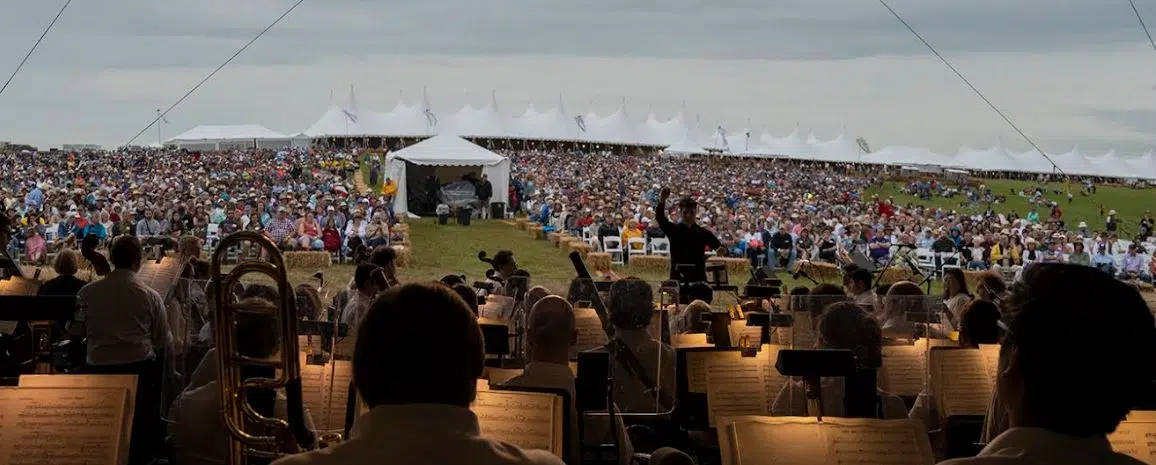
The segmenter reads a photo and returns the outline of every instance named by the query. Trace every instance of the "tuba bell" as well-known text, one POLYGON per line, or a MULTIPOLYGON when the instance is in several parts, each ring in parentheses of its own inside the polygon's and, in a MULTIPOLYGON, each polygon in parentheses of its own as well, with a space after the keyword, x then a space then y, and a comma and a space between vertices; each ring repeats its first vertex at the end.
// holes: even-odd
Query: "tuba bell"
POLYGON ((273 241, 259 232, 245 231, 231 234, 220 241, 213 253, 210 269, 213 298, 213 319, 224 424, 229 435, 229 465, 242 465, 248 463, 250 458, 269 459, 313 449, 315 435, 305 425, 297 330, 298 317, 295 306, 295 294, 288 280, 283 256, 273 241), (238 314, 268 315, 278 318, 280 327, 279 351, 274 359, 258 359, 239 353, 235 328, 238 314), (263 274, 276 282, 279 297, 276 305, 252 301, 238 302, 232 289, 249 273, 263 274), (255 410, 247 398, 249 389, 275 389, 284 388, 288 406, 287 421, 262 415, 255 410), (222 274, 222 264, 228 250, 244 241, 258 245, 268 257, 268 261, 243 261, 226 274, 222 274), (262 367, 271 376, 244 378, 241 368, 262 367), (260 428, 259 432, 251 432, 253 427, 260 428))

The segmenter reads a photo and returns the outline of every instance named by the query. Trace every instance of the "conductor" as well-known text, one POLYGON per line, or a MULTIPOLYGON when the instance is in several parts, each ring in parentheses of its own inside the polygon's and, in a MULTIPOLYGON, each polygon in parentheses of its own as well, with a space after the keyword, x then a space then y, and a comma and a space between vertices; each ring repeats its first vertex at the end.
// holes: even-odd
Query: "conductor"
POLYGON ((666 216, 666 202, 670 194, 670 189, 665 187, 661 191, 656 210, 656 218, 660 228, 670 241, 670 252, 671 258, 670 279, 685 283, 706 282, 705 252, 708 248, 719 253, 724 252, 721 243, 712 232, 696 224, 697 202, 689 197, 685 197, 677 204, 681 223, 672 223, 666 216))

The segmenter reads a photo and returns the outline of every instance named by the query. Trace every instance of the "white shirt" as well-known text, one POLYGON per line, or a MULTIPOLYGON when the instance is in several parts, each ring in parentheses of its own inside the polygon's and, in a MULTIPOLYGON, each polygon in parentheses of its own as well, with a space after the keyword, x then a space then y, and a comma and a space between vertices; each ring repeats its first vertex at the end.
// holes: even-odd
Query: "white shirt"
POLYGON ((369 309, 373 301, 372 297, 367 297, 360 291, 351 291, 352 296, 343 310, 341 318, 341 322, 349 326, 349 330, 351 334, 355 333, 357 328, 369 309))
POLYGON ((416 465, 563 465, 562 460, 546 451, 540 450, 523 450, 508 443, 480 438, 477 416, 466 407, 437 404, 409 404, 405 405, 378 405, 358 420, 357 433, 349 440, 328 448, 280 459, 273 463, 279 465, 352 465, 365 464, 416 465))
MULTIPOLYGON (((229 435, 223 423, 223 412, 220 397, 220 388, 216 380, 199 387, 185 390, 174 401, 169 412, 170 425, 169 430, 173 443, 173 452, 172 456, 175 465, 226 465, 229 448, 229 435)), ((274 404, 274 414, 276 418, 287 420, 287 400, 279 391, 274 404)), ((307 428, 313 429, 309 414, 304 415, 307 428)))
POLYGON ((1071 465, 1140 465, 1144 462, 1113 451, 1106 437, 1100 436, 1083 438, 1064 435, 1041 428, 1012 428, 998 436, 974 457, 944 461, 939 465, 1052 465, 1056 464, 1071 465))
POLYGON ((127 364, 154 359, 160 349, 171 355, 173 348, 173 340, 167 319, 164 302, 160 295, 137 279, 135 270, 116 269, 108 274, 105 278, 86 285, 78 293, 78 308, 76 321, 84 324, 88 341, 87 363, 98 366, 127 364))

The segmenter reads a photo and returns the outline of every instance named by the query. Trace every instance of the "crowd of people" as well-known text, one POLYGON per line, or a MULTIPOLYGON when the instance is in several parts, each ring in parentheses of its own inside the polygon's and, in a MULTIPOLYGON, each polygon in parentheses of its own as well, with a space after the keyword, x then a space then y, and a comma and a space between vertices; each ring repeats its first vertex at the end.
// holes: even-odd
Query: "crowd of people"
POLYGON ((389 244, 394 237, 391 195, 357 189, 352 180, 360 164, 354 153, 317 150, 236 150, 192 153, 160 149, 105 152, 0 152, 0 203, 15 228, 10 254, 30 263, 45 263, 49 255, 66 248, 84 250, 107 247, 113 237, 133 234, 147 246, 174 248, 181 237, 190 235, 210 244, 236 231, 261 231, 285 250, 325 250, 342 257, 350 254, 362 244, 369 248, 389 244))
POLYGON ((976 206, 954 210, 894 202, 892 196, 864 197, 865 188, 882 186, 888 168, 882 166, 822 164, 770 159, 680 158, 657 155, 616 156, 534 152, 513 153, 512 203, 550 230, 620 237, 624 245, 633 237, 662 237, 655 211, 661 185, 673 186, 678 194, 693 198, 702 209, 701 225, 714 232, 723 245, 719 253, 750 258, 753 264, 792 269, 799 260, 822 261, 840 265, 851 263, 861 253, 877 265, 914 260, 917 250, 947 254, 935 264, 947 262, 967 269, 1019 271, 1024 265, 1041 261, 1090 265, 1122 278, 1151 281, 1156 272, 1155 247, 1146 240, 1152 236, 1154 220, 1150 212, 1134 220, 1138 226, 1125 235, 1115 210, 1102 211, 1103 224, 1065 221, 1063 207, 1073 201, 1062 190, 1040 186, 1029 191, 997 193, 978 181, 913 180, 895 193, 961 195, 976 206), (1031 207, 1020 213, 1002 206, 1009 195, 1024 197, 1031 207))

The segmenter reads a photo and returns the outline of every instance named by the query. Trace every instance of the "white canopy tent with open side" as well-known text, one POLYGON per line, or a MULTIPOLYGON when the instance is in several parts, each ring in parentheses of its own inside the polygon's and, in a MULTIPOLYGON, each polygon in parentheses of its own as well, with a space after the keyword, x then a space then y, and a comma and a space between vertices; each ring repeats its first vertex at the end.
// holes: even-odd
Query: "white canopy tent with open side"
POLYGON ((493 196, 489 202, 502 202, 509 206, 509 185, 511 164, 509 159, 457 136, 444 134, 435 136, 390 154, 387 158, 386 167, 387 176, 396 181, 398 189, 394 201, 394 211, 397 215, 408 213, 408 177, 410 164, 426 167, 444 167, 465 168, 471 171, 479 171, 487 177, 493 188, 493 196))

